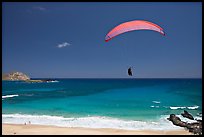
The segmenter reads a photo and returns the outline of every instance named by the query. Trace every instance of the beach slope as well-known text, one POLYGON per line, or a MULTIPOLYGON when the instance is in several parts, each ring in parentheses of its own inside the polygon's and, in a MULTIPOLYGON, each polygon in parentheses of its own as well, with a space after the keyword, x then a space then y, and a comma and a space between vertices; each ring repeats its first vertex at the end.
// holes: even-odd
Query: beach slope
POLYGON ((105 129, 83 128, 78 128, 62 127, 38 125, 26 124, 28 125, 18 124, 2 124, 2 135, 190 135, 192 134, 185 130, 142 130, 136 130, 138 131, 133 130, 129 130, 113 129, 105 129))

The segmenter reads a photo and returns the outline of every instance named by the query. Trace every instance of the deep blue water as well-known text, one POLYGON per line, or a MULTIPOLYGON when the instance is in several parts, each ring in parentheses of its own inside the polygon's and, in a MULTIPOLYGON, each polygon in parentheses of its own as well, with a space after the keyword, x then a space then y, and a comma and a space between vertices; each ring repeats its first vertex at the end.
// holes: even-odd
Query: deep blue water
POLYGON ((56 79, 60 82, 48 83, 30 83, 15 81, 2 81, 2 106, 3 122, 20 122, 16 119, 23 115, 25 119, 31 116, 54 116, 66 118, 101 118, 101 117, 117 119, 127 121, 156 121, 161 120, 162 117, 170 115, 172 113, 179 115, 185 110, 186 110, 195 116, 202 111, 202 79, 56 79))

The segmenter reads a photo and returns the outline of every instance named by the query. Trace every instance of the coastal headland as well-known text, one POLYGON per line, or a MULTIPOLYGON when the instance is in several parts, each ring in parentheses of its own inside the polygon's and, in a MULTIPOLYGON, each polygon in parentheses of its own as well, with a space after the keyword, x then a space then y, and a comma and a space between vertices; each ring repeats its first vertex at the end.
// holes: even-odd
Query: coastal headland
POLYGON ((12 73, 3 74, 2 76, 2 80, 13 81, 22 81, 31 83, 35 83, 48 82, 52 81, 54 80, 48 79, 42 79, 44 80, 36 79, 32 79, 27 75, 21 72, 10 72, 12 73))

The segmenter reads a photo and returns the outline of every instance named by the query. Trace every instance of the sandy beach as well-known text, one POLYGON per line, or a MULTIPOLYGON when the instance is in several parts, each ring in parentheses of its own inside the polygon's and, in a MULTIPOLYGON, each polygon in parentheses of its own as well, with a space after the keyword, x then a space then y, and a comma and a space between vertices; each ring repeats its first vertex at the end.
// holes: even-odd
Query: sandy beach
POLYGON ((162 130, 158 131, 154 130, 140 130, 136 131, 132 130, 110 129, 102 129, 84 128, 72 128, 62 127, 38 125, 26 124, 28 125, 18 124, 2 124, 2 135, 192 135, 192 134, 185 130, 173 130, 169 131, 162 130))

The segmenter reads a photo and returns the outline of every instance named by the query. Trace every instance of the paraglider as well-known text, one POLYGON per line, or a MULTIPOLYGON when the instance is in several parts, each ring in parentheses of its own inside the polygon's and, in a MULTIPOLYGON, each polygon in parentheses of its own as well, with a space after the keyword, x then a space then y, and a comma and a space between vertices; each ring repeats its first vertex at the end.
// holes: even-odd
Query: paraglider
MULTIPOLYGON (((115 37, 119 35, 130 31, 139 30, 151 30, 157 32, 158 32, 164 36, 165 36, 165 34, 163 30, 164 29, 159 26, 151 22, 143 20, 133 20, 135 21, 130 21, 120 24, 109 31, 107 35, 105 37, 105 41, 107 42, 114 38, 115 37)), ((128 75, 131 76, 132 76, 132 72, 131 68, 132 67, 128 68, 128 75)))
POLYGON ((134 20, 136 21, 131 21, 123 23, 119 25, 114 28, 106 35, 105 40, 107 42, 116 36, 126 32, 137 30, 152 30, 160 33, 165 36, 165 34, 162 28, 159 26, 151 22, 140 20, 134 20))
POLYGON ((131 76, 132 76, 132 71, 130 66, 128 69, 128 75, 131 76))

